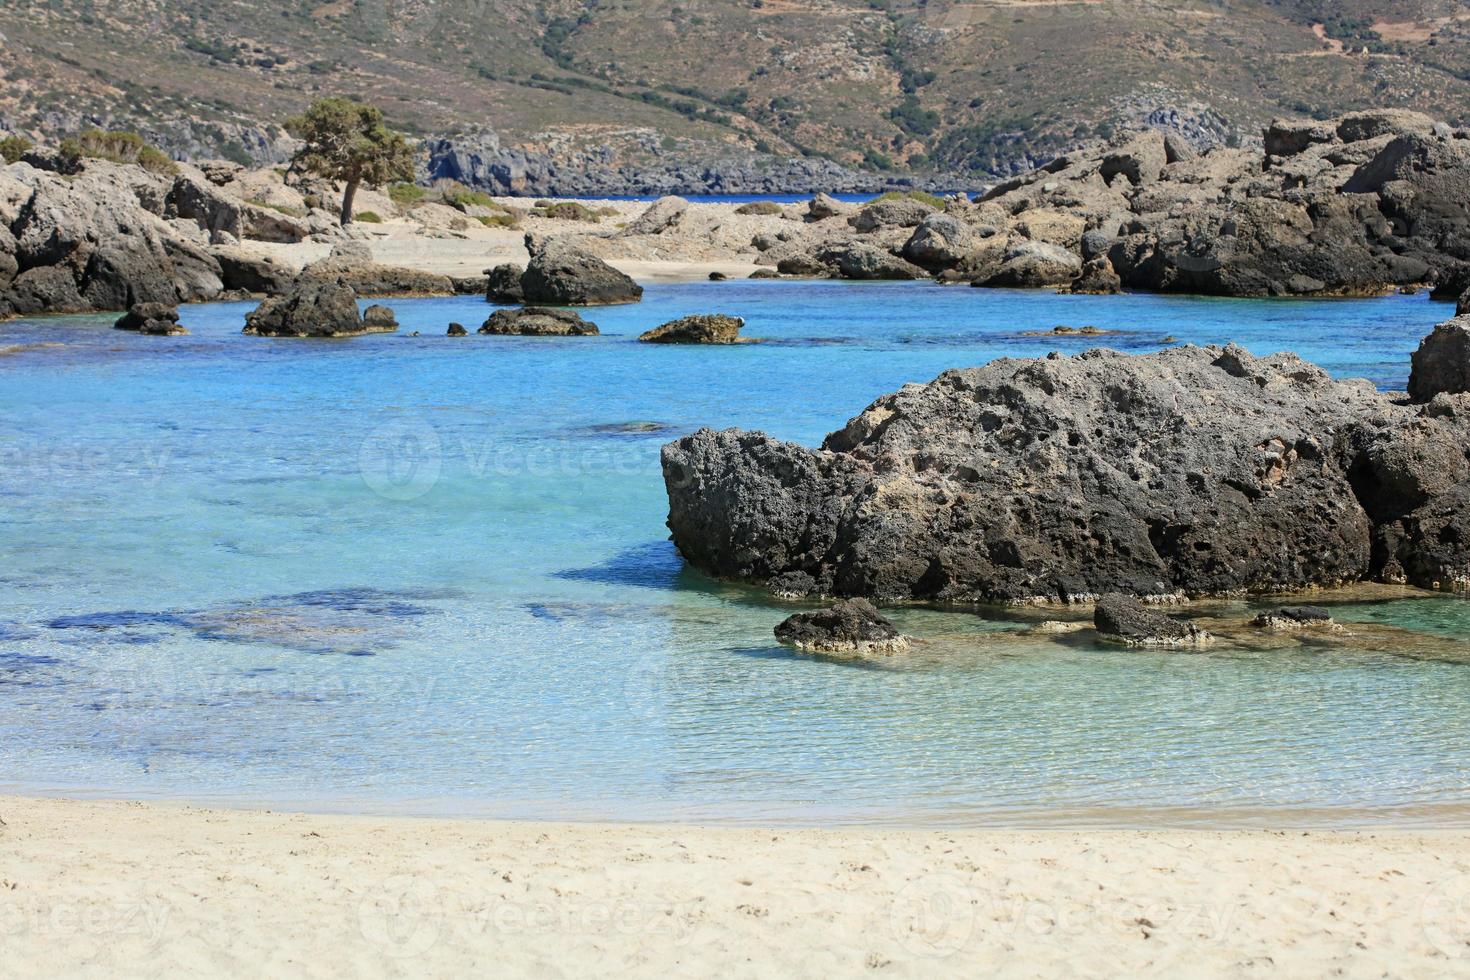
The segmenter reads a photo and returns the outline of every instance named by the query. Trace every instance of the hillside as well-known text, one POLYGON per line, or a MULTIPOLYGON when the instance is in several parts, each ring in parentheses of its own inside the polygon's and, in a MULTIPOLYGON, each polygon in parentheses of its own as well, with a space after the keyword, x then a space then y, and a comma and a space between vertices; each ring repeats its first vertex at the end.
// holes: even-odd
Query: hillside
POLYGON ((504 145, 593 165, 710 160, 732 152, 823 157, 871 171, 946 171, 979 177, 1013 172, 1073 144, 1147 123, 1169 125, 1203 142, 1251 137, 1275 114, 1326 116, 1370 106, 1410 107, 1463 124, 1470 99, 1470 12, 1456 0, 1083 0, 978 0, 434 0, 12 0, 1 8, 0 123, 7 129, 48 137, 92 122, 141 128, 178 155, 278 160, 285 152, 276 123, 317 95, 342 93, 373 100, 401 127, 421 136, 494 130, 504 145))

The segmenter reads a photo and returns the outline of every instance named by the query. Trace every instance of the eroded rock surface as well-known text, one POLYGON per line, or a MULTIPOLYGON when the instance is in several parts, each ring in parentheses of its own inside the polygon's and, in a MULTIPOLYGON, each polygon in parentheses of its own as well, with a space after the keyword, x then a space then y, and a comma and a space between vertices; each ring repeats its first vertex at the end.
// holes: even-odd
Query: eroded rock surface
POLYGON ((496 310, 477 331, 481 334, 500 335, 553 336, 594 336, 600 334, 597 325, 584 319, 573 310, 533 307, 496 310))
POLYGON ((813 450, 755 432, 704 430, 664 446, 663 463, 674 541, 691 564, 719 576, 762 583, 776 593, 996 602, 1091 601, 1102 593, 1215 595, 1341 584, 1370 578, 1450 589, 1470 584, 1470 395, 1438 394, 1425 404, 1397 403, 1365 381, 1340 382, 1291 354, 1255 357, 1242 348, 1181 346, 1139 357, 1103 350, 956 370, 881 398, 813 450))
POLYGON ((827 609, 792 615, 774 628, 775 636, 781 642, 812 652, 866 654, 880 653, 887 654, 902 653, 910 647, 910 641, 867 600, 859 598, 840 601, 827 609))
POLYGON ((571 241, 557 238, 538 240, 528 234, 525 243, 532 257, 520 281, 524 302, 553 305, 599 305, 635 302, 641 299, 643 289, 629 277, 571 241))
POLYGON ((1107 639, 1131 646, 1150 647, 1172 647, 1201 646, 1210 643, 1210 634, 1189 622, 1173 618, 1142 603, 1132 596, 1111 593, 1098 598, 1094 611, 1094 625, 1100 635, 1107 639))
POLYGON ((638 341, 649 343, 674 344, 703 344, 724 345, 744 342, 739 333, 745 322, 743 318, 720 314, 687 316, 661 325, 640 335, 638 341))
POLYGON ((302 276, 286 293, 268 299, 246 316, 245 334, 276 337, 331 338, 395 331, 397 326, 392 310, 382 306, 372 306, 360 314, 355 293, 349 285, 302 276))

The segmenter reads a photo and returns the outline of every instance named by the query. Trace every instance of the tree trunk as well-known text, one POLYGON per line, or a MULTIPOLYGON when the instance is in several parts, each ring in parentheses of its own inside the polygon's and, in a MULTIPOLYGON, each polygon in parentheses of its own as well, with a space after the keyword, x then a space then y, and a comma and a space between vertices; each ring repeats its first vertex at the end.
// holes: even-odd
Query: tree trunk
POLYGON ((353 201, 360 182, 360 178, 354 177, 347 180, 343 196, 340 223, 343 226, 351 224, 353 219, 352 214, 353 201))

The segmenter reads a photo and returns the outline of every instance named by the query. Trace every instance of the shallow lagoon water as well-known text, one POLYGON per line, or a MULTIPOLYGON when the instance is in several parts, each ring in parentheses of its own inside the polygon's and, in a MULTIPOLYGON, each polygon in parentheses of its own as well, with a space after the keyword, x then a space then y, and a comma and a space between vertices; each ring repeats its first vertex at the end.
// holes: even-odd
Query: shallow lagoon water
POLYGON ((5 788, 305 807, 547 818, 876 823, 1065 822, 1460 822, 1470 799, 1470 649, 1461 663, 1458 638, 1470 636, 1470 605, 1454 597, 1344 604, 1339 619, 1413 629, 1433 639, 1434 655, 1416 656, 1413 641, 1180 654, 1138 652, 1022 632, 1027 617, 998 611, 907 609, 894 613, 903 629, 931 639, 908 659, 862 664, 804 656, 774 644, 770 628, 794 607, 686 570, 666 537, 659 445, 703 425, 755 428, 811 444, 881 394, 952 367, 1095 346, 1151 351, 1165 338, 1299 352, 1334 372, 1401 389, 1411 349, 1451 308, 1420 296, 1351 301, 1259 301, 1139 296, 1097 298, 905 284, 743 282, 650 286, 643 304, 591 311, 602 338, 444 338, 449 320, 475 327, 489 311, 477 298, 397 300, 400 334, 321 343, 241 337, 243 303, 184 308, 189 338, 148 338, 113 331, 106 316, 0 323, 0 542, 0 781, 5 788), (723 349, 638 346, 637 332, 687 312, 743 314, 747 334, 769 342, 723 349), (1025 338, 1060 323, 1124 331, 1104 338, 1025 338))

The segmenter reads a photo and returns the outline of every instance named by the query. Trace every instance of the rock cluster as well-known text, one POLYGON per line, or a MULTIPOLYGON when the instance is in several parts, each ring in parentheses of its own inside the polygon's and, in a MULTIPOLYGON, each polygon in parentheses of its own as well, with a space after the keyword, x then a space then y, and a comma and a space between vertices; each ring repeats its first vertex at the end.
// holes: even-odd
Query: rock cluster
POLYGON ((1225 595, 1380 579, 1448 589, 1470 585, 1470 396, 1424 386, 1416 403, 1397 402, 1364 382, 1340 382, 1293 355, 1254 356, 1240 348, 1180 346, 1140 357, 1099 350, 955 370, 881 398, 813 450, 753 432, 703 430, 664 446, 662 459, 674 541, 688 562, 717 576, 757 582, 780 594, 999 602, 1088 602, 1109 591, 1140 595, 1225 595))
POLYGON ((686 316, 663 324, 640 335, 638 341, 649 343, 674 344, 711 344, 720 345, 747 342, 738 334, 745 322, 743 318, 719 314, 686 316))
POLYGON ((359 313, 355 291, 346 284, 302 276, 286 293, 266 299, 257 309, 246 315, 245 334, 274 337, 335 338, 396 331, 397 325, 392 309, 375 305, 359 313))
POLYGON ((1375 109, 1328 122, 1275 121, 1267 131, 1263 149, 1218 147, 1202 153, 1154 129, 1112 146, 1079 150, 999 184, 977 201, 953 197, 939 213, 922 200, 892 197, 856 210, 821 196, 810 204, 805 224, 755 236, 761 262, 790 275, 896 279, 916 272, 985 286, 1061 288, 1080 293, 1109 293, 1129 289, 1231 295, 1369 295, 1402 285, 1439 284, 1435 295, 1453 300, 1470 288, 1470 131, 1453 129, 1414 112, 1375 109), (876 275, 874 255, 893 257, 903 265, 883 264, 876 275))
POLYGON ((780 642, 811 652, 859 654, 895 654, 907 651, 911 641, 905 636, 867 600, 858 598, 840 601, 828 608, 813 612, 795 614, 776 626, 774 632, 780 642))

